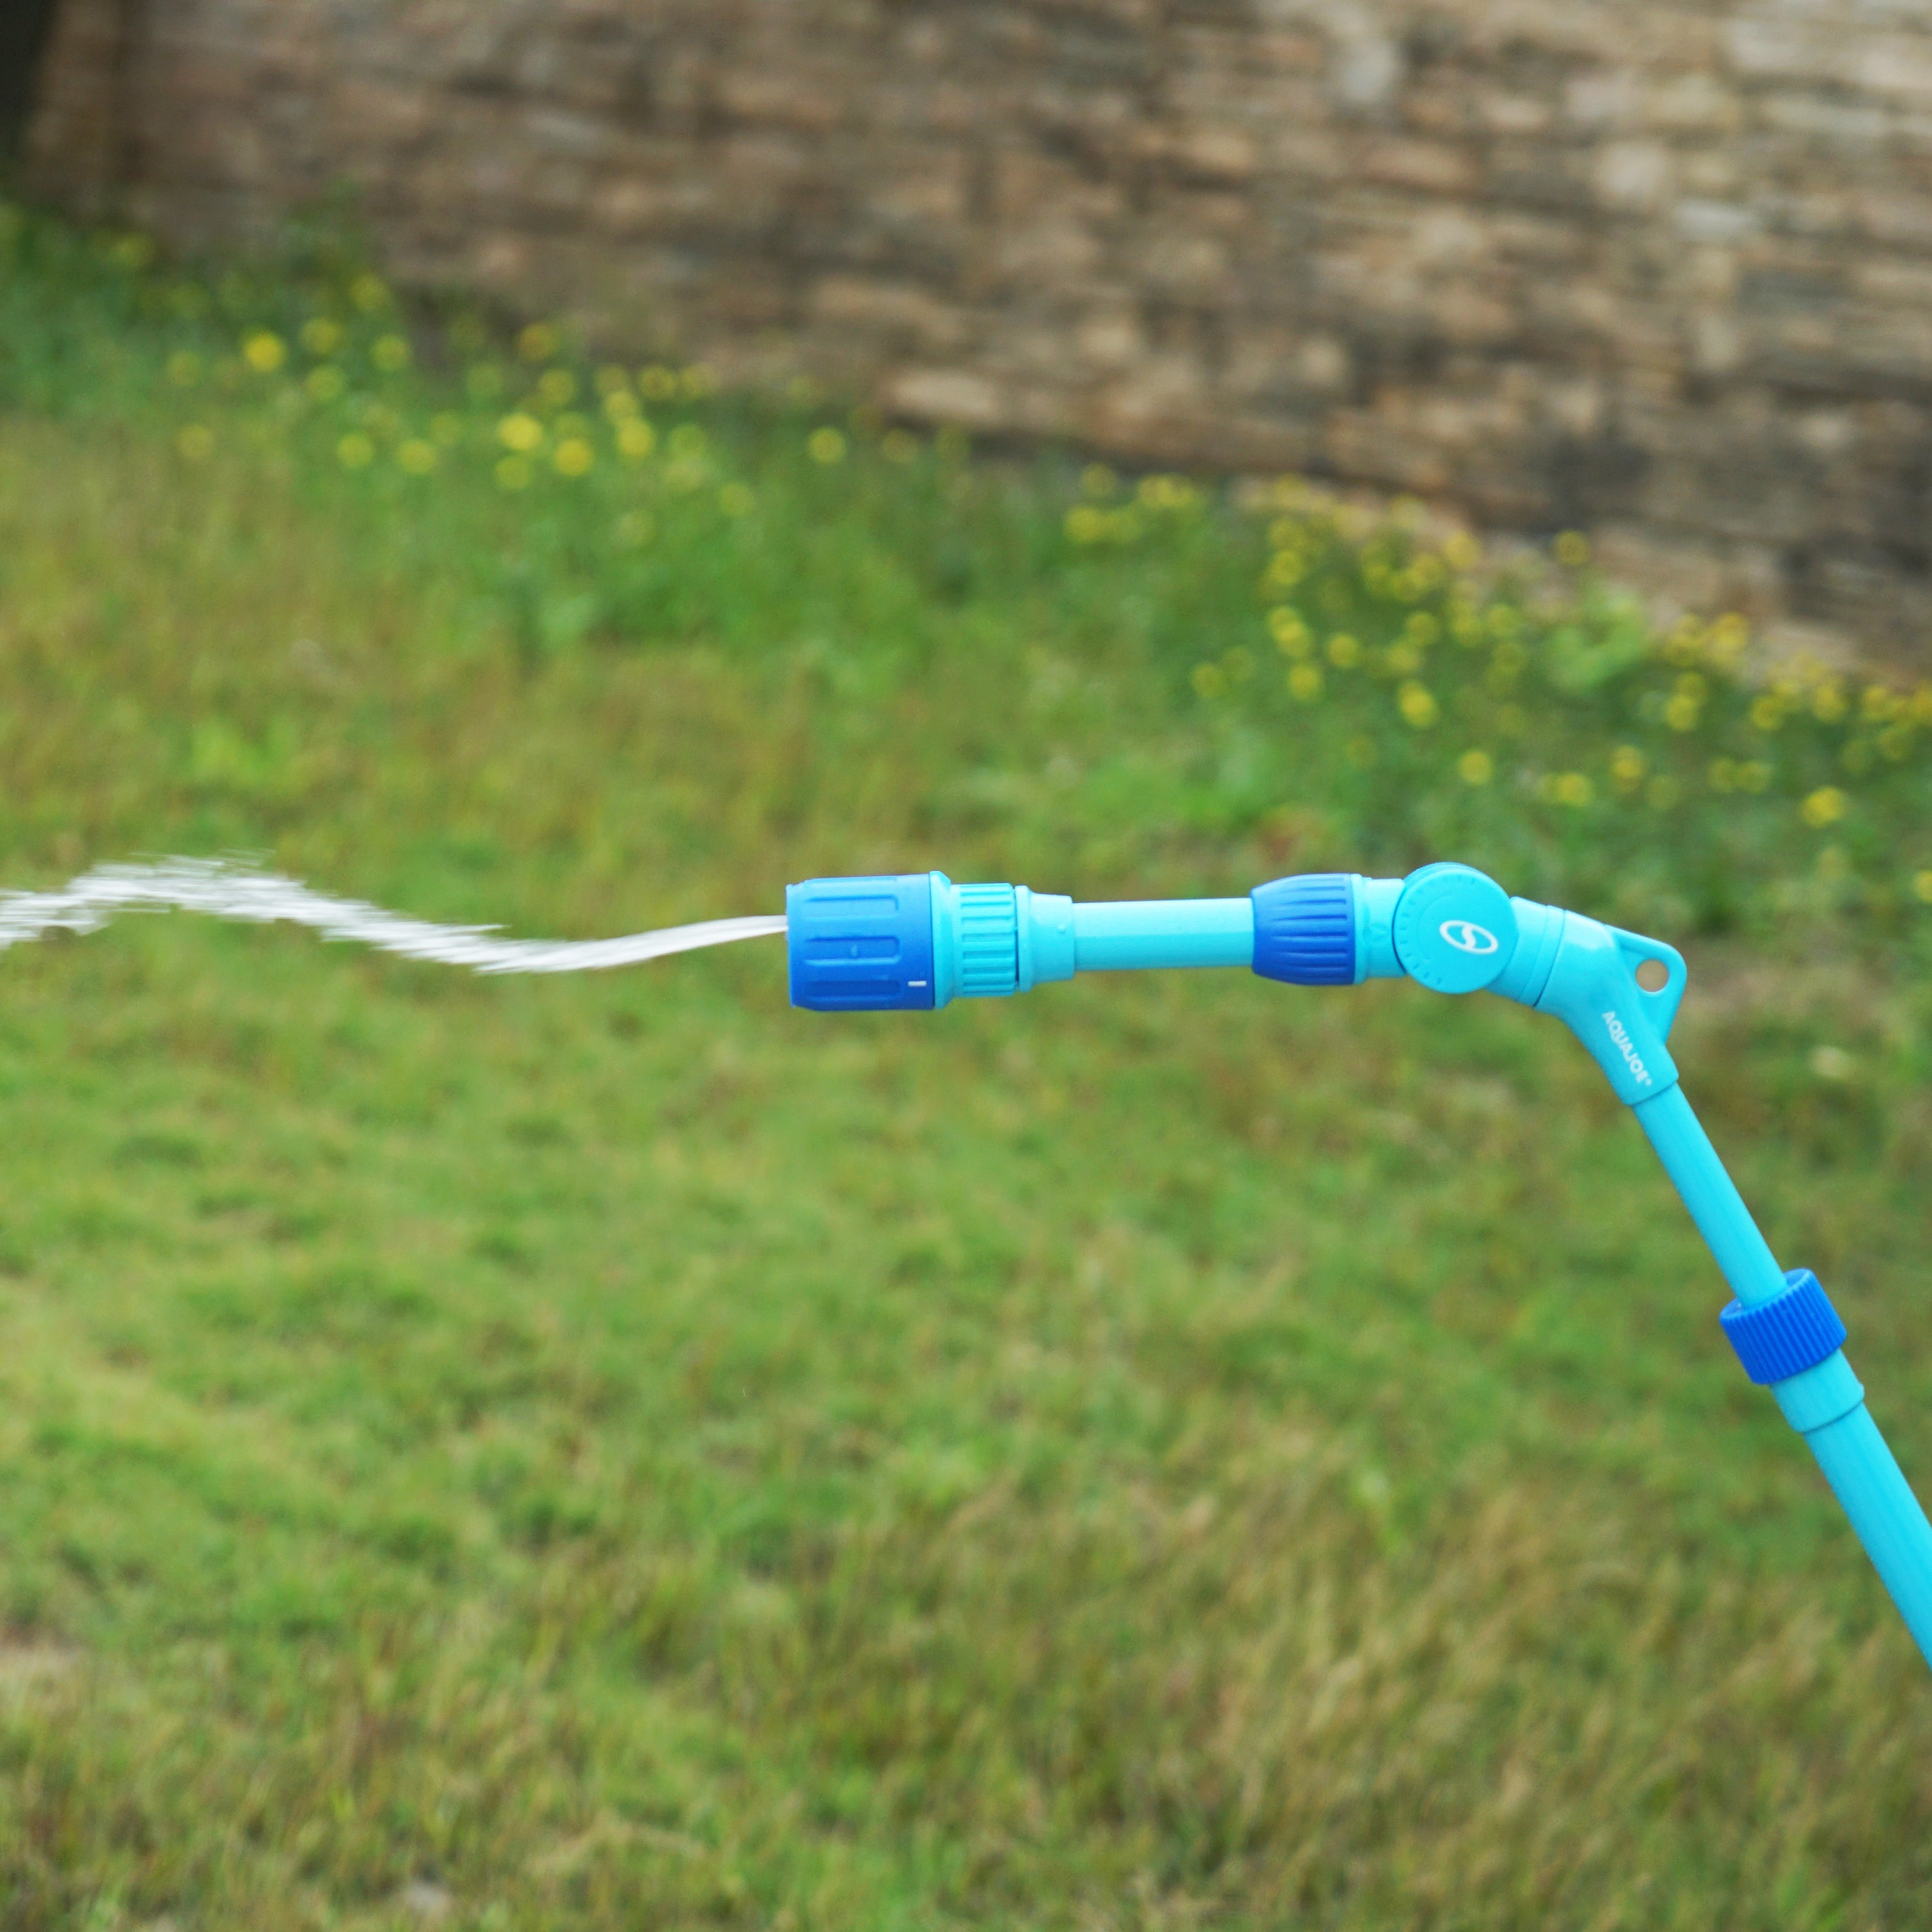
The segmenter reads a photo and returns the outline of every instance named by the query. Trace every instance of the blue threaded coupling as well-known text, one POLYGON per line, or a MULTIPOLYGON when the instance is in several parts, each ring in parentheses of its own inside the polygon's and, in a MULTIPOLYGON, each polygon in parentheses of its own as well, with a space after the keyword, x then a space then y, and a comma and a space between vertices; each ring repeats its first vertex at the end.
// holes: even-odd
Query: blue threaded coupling
POLYGON ((1353 881, 1348 874, 1318 874, 1288 877, 1254 888, 1250 894, 1254 920, 1252 969, 1258 975, 1300 986, 1352 985, 1357 978, 1357 945, 1353 881))

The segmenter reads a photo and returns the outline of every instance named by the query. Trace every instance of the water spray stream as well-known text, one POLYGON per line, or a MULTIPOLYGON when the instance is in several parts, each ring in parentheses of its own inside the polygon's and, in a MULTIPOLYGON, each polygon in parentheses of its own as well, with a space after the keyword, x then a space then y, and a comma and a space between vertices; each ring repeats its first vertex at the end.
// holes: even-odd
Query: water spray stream
POLYGON ((460 967, 485 974, 555 974, 614 969, 681 952, 785 932, 784 915, 758 915, 685 925, 590 942, 498 938, 491 926, 444 926, 395 914, 364 902, 328 897, 298 882, 238 862, 171 858, 146 864, 96 867, 56 892, 0 891, 0 951, 58 930, 82 934, 99 930, 122 912, 181 910, 253 923, 292 922, 314 929, 327 939, 351 940, 408 958, 460 967))

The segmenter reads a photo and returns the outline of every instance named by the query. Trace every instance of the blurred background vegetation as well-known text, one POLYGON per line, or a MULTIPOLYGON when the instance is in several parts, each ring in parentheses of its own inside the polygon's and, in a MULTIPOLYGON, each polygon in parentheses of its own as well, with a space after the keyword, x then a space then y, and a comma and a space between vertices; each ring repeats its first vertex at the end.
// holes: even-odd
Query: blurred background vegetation
MULTIPOLYGON (((1214 975, 1081 985, 921 1022, 793 1015, 775 946, 550 984, 480 982, 262 933, 157 918, 5 957, 0 1072, 10 1184, 0 1197, 0 1914, 9 1926, 1899 1927, 1932 1909, 1924 1669, 1804 1454, 1718 1336, 1721 1286, 1634 1130, 1571 1042, 1522 1012, 1387 986, 1312 994, 1214 975)), ((1442 856, 1689 947, 1694 988, 1672 1049, 1780 1254, 1828 1280, 1881 1420, 1923 1486, 1932 1382, 1916 1278, 1932 1140, 1925 1092, 1932 692, 1759 656, 1735 619, 1654 632, 1569 537, 1532 568, 1406 508, 1377 515, 1287 478, 1229 487, 926 440, 811 391, 721 398, 704 368, 586 362, 556 329, 398 298, 326 239, 214 269, 0 209, 0 879, 41 887, 100 859, 233 850, 412 914, 573 937, 775 908, 788 878, 930 866, 1089 896, 1229 892, 1291 869, 1397 870, 1442 856)))

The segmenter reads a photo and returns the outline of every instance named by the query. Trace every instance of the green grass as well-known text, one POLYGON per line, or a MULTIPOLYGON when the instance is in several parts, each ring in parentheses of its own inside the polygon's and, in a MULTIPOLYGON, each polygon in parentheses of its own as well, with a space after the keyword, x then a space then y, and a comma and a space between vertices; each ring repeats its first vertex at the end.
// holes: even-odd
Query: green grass
MULTIPOLYGON (((0 958, 0 1922, 12 1928, 546 1927, 1908 1928, 1932 1914, 1932 1711, 1922 1666, 1802 1450, 1719 1337, 1720 1284, 1634 1130, 1571 1041, 1519 1010, 1390 986, 1309 994, 1232 975, 1088 982, 925 1019, 794 1015, 769 944, 585 980, 484 982, 262 932, 153 918, 0 958)), ((584 937, 776 906, 788 878, 924 864, 1083 894, 1228 890, 1301 865, 1467 855, 1693 946, 1693 991, 1672 1050, 1780 1253, 1818 1268, 1846 1316, 1875 1409, 1912 1474, 1932 1471, 1932 1359, 1919 1279, 1932 1137, 1912 837, 1924 822, 1914 700, 1800 687, 1757 746, 1727 632, 1650 640, 1600 586, 1544 610, 1533 584, 1384 584, 1431 550, 1317 507, 1280 529, 1171 479, 1146 492, 896 443, 814 406, 668 397, 634 465, 597 428, 587 475, 557 475, 556 410, 520 482, 496 428, 521 394, 466 399, 465 369, 523 366, 462 318, 412 317, 416 370, 362 373, 396 320, 380 297, 331 356, 362 396, 287 403, 303 320, 355 308, 355 272, 307 267, 207 285, 41 224, 14 224, 0 317, 0 880, 27 886, 140 851, 253 850, 318 885, 422 914, 584 937), (1274 656, 1268 613, 1308 584, 1308 652, 1274 656), (412 476, 399 452, 447 414, 435 469, 412 476), (1766 765, 1762 790, 1711 788, 1718 758, 1766 765), (272 326, 284 360, 256 373, 235 345, 272 326)))

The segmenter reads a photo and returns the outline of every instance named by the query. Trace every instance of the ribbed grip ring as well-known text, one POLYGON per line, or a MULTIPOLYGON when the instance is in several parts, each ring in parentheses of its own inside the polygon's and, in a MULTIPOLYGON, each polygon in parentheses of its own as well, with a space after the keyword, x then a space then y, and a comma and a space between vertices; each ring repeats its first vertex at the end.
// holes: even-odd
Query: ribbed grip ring
POLYGON ((1253 970, 1258 975, 1294 984, 1317 986, 1353 984, 1355 975, 1355 941, 1352 888, 1348 874, 1294 875, 1253 888, 1251 896, 1254 914, 1253 970))
POLYGON ((1817 1366, 1837 1352, 1846 1340, 1847 1330, 1814 1273, 1807 1268, 1786 1271, 1787 1292, 1770 1301, 1748 1307, 1735 1298, 1720 1316, 1723 1329, 1752 1382, 1760 1385, 1778 1383, 1817 1366))
POLYGON ((1005 884, 964 884, 956 888, 959 935, 958 990, 962 996, 1009 996, 1016 992, 1018 976, 1018 926, 1016 897, 1013 886, 1005 884))

